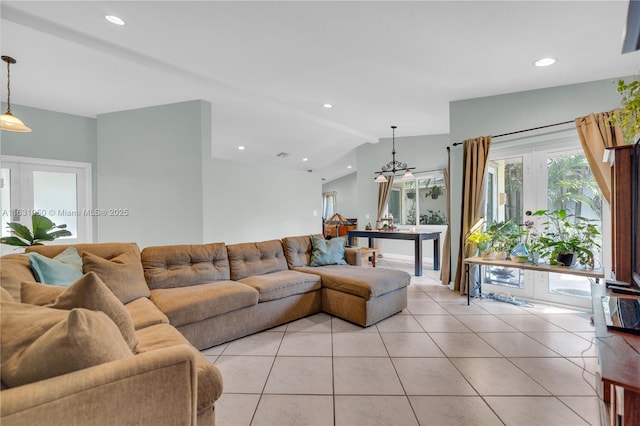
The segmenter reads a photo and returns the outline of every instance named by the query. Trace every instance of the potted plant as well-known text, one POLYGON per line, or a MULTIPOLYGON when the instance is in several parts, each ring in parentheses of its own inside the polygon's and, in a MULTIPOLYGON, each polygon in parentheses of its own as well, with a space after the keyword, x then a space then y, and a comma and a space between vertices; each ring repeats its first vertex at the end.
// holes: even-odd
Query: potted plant
POLYGON ((436 185, 426 191, 425 193, 425 197, 429 196, 433 199, 437 199, 441 194, 442 196, 443 191, 442 187, 438 185, 436 185))
POLYGON ((472 233, 467 237, 467 242, 476 246, 479 252, 481 257, 486 259, 491 257, 491 245, 493 238, 490 233, 484 232, 478 229, 472 233))
POLYGON ((51 220, 44 216, 37 214, 32 214, 32 232, 25 226, 18 222, 12 222, 6 223, 11 230, 12 236, 0 238, 0 243, 15 246, 19 246, 23 247, 37 245, 43 245, 43 241, 52 241, 59 237, 68 236, 72 235, 70 231, 66 230, 66 224, 56 225, 51 220))
POLYGON ((633 143, 640 132, 640 83, 636 77, 634 80, 628 83, 623 80, 618 80, 617 91, 622 97, 620 109, 615 110, 611 122, 618 125, 622 131, 624 138, 627 143, 633 143))
POLYGON ((552 211, 540 210, 532 213, 532 216, 543 216, 547 218, 546 227, 546 233, 539 238, 542 247, 541 255, 549 258, 551 264, 571 266, 575 260, 582 265, 594 268, 594 249, 600 247, 599 239, 600 233, 597 228, 589 219, 567 214, 566 209, 552 211))
POLYGON ((488 232, 493 235, 493 248, 495 253, 494 258, 504 260, 513 247, 520 242, 520 229, 516 223, 512 220, 505 222, 494 222, 489 225, 487 229, 488 232))

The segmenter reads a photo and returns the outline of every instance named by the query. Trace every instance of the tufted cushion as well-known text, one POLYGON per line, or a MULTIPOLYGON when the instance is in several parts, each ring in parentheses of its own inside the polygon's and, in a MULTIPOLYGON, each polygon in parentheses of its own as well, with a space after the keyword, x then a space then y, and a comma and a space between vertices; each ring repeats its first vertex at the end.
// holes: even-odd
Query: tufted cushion
POLYGON ((235 244, 227 246, 231 278, 233 280, 239 280, 247 277, 287 270, 287 264, 281 242, 280 240, 263 241, 265 242, 235 244))
MULTIPOLYGON (((309 266, 312 250, 312 245, 311 238, 308 234, 304 236, 287 237, 282 239, 285 255, 289 268, 309 266)), ((318 237, 322 238, 322 235, 318 234, 318 237)))
POLYGON ((146 247, 142 252, 142 262, 145 278, 150 289, 164 289, 188 286, 230 279, 229 262, 227 256, 227 252, 224 242, 198 245, 175 245, 146 247))

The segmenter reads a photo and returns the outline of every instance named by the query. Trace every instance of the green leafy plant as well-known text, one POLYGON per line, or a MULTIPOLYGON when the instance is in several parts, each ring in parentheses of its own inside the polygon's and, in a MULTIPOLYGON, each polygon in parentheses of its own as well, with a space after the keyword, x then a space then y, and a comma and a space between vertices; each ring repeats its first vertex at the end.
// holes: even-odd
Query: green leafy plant
POLYGON ((11 222, 7 223, 8 227, 13 235, 9 237, 4 237, 0 238, 0 243, 15 246, 24 246, 43 245, 43 241, 52 241, 57 238, 72 235, 70 231, 66 230, 66 224, 57 225, 45 216, 34 214, 32 216, 32 228, 33 232, 23 225, 18 222, 11 222))
POLYGON ((621 108, 615 111, 612 118, 612 123, 617 124, 621 129, 627 143, 634 143, 636 135, 640 134, 640 83, 636 77, 634 80, 628 83, 623 80, 619 80, 617 84, 617 91, 622 96, 621 103, 621 108))
POLYGON ((510 252, 513 247, 520 242, 521 232, 520 227, 512 220, 504 222, 494 222, 488 225, 487 230, 493 237, 492 246, 496 252, 510 252))
POLYGON ((441 186, 440 185, 436 185, 430 188, 428 188, 425 192, 425 197, 431 197, 432 199, 436 199, 441 195, 443 194, 443 190, 441 186))
POLYGON ((440 211, 427 210, 427 214, 420 214, 420 224, 429 225, 427 224, 436 225, 444 225, 448 222, 444 213, 440 211))
POLYGON ((546 217, 547 221, 544 225, 546 226, 546 232, 539 237, 540 252, 541 256, 549 258, 550 263, 554 264, 558 264, 558 256, 563 255, 572 254, 576 257, 579 264, 590 267, 594 267, 594 250, 600 247, 600 233, 596 226, 590 220, 583 217, 567 214, 565 209, 551 211, 543 210, 538 210, 530 215, 546 217))

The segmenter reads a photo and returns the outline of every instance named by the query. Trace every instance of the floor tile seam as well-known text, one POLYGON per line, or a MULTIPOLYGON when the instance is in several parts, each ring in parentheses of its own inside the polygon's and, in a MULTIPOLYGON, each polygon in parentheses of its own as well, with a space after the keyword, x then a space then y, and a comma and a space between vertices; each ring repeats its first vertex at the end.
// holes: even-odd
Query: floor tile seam
MULTIPOLYGON (((547 332, 541 331, 543 332, 525 332, 526 335, 555 353, 557 353, 564 358, 568 358, 570 356, 566 356, 560 353, 552 348, 551 347, 540 340, 535 338, 534 336, 530 335, 530 333, 558 333, 556 334, 565 333, 567 332, 547 332)), ((591 344, 587 350, 592 346, 591 344)), ((586 351, 582 351, 583 353, 586 351)))
MULTIPOLYGON (((594 392, 593 396, 597 396, 597 391, 593 385, 584 375, 585 373, 589 375, 591 379, 595 379, 596 375, 593 374, 587 370, 587 369, 576 364, 566 357, 523 357, 517 356, 519 357, 508 357, 508 359, 514 363, 513 360, 518 359, 528 359, 528 360, 537 358, 542 359, 557 359, 561 358, 564 359, 572 365, 581 370, 580 371, 581 377, 585 382, 594 392)), ((553 393, 554 395, 567 396, 579 396, 577 395, 568 395, 553 393)))
MULTIPOLYGON (((510 358, 506 357, 505 359, 509 362, 516 368, 521 371, 524 375, 528 377, 551 395, 556 397, 556 395, 552 390, 547 388, 544 384, 537 380, 531 375, 521 368, 514 362, 512 358, 510 358)), ((563 357, 561 358, 565 359, 567 358, 563 357)), ((513 357, 516 358, 520 358, 518 357, 513 357)))
MULTIPOLYGON (((591 398, 600 398, 596 395, 592 396, 576 395, 572 396, 560 395, 562 396, 557 396, 556 398, 559 402, 570 410, 574 413, 580 418, 585 421, 586 424, 591 425, 591 424, 588 419, 582 416, 579 411, 575 410, 561 399, 562 397, 566 397, 591 398)), ((597 414, 600 415, 600 412, 597 414)))
MULTIPOLYGON (((485 339, 480 334, 482 333, 477 333, 478 337, 481 339, 504 357, 509 359, 509 356, 500 351, 497 347, 493 346, 490 342, 485 339)), ((562 355, 543 345, 541 345, 548 349, 552 352, 558 356, 546 356, 542 358, 551 358, 562 357, 562 355)), ((522 334, 534 340, 532 337, 523 332, 519 332, 517 333, 522 334)), ((536 358, 536 356, 532 356, 530 357, 524 357, 527 358, 536 358)), ((484 333, 497 333, 495 332, 481 332, 484 333)), ((541 344, 541 343, 536 341, 537 343, 541 344)))
POLYGON ((486 400, 484 395, 479 395, 479 396, 483 402, 496 417, 501 423, 505 426, 507 425, 506 421, 502 419, 502 418, 499 414, 487 400, 486 400))

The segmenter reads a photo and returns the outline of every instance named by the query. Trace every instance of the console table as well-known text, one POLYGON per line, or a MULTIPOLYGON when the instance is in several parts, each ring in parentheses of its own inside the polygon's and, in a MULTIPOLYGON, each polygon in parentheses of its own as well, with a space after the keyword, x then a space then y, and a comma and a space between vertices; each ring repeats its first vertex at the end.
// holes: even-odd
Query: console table
MULTIPOLYGON (((594 318, 596 341, 601 372, 602 388, 602 401, 609 407, 601 407, 601 418, 603 426, 609 423, 613 426, 620 424, 617 417, 618 407, 624 407, 624 413, 621 420, 621 424, 627 426, 636 426, 640 424, 640 336, 614 330, 609 330, 604 321, 604 314, 601 302, 601 296, 613 295, 601 285, 592 285, 591 288, 594 318), (623 398, 620 402, 614 386, 623 387, 623 398), (609 413, 608 420, 606 414, 608 408, 609 413)), ((619 297, 634 297, 616 294, 619 297)))
POLYGON ((408 240, 414 241, 415 249, 414 248, 415 266, 415 276, 422 276, 422 242, 426 240, 433 240, 434 262, 434 270, 440 270, 439 247, 439 240, 440 232, 412 232, 390 231, 358 230, 348 230, 348 244, 352 245, 354 237, 359 237, 368 238, 368 244, 369 248, 374 248, 374 241, 376 238, 385 239, 408 240))
POLYGON ((478 281, 478 290, 481 297, 482 284, 481 277, 482 277, 481 270, 482 266, 494 266, 527 270, 532 270, 541 272, 567 274, 593 278, 598 282, 604 277, 602 270, 581 269, 571 268, 560 266, 544 264, 517 263, 510 260, 502 260, 486 259, 479 257, 471 257, 464 260, 468 289, 467 294, 467 301, 469 306, 470 300, 471 287, 469 286, 470 280, 470 265, 478 265, 480 278, 478 281))

